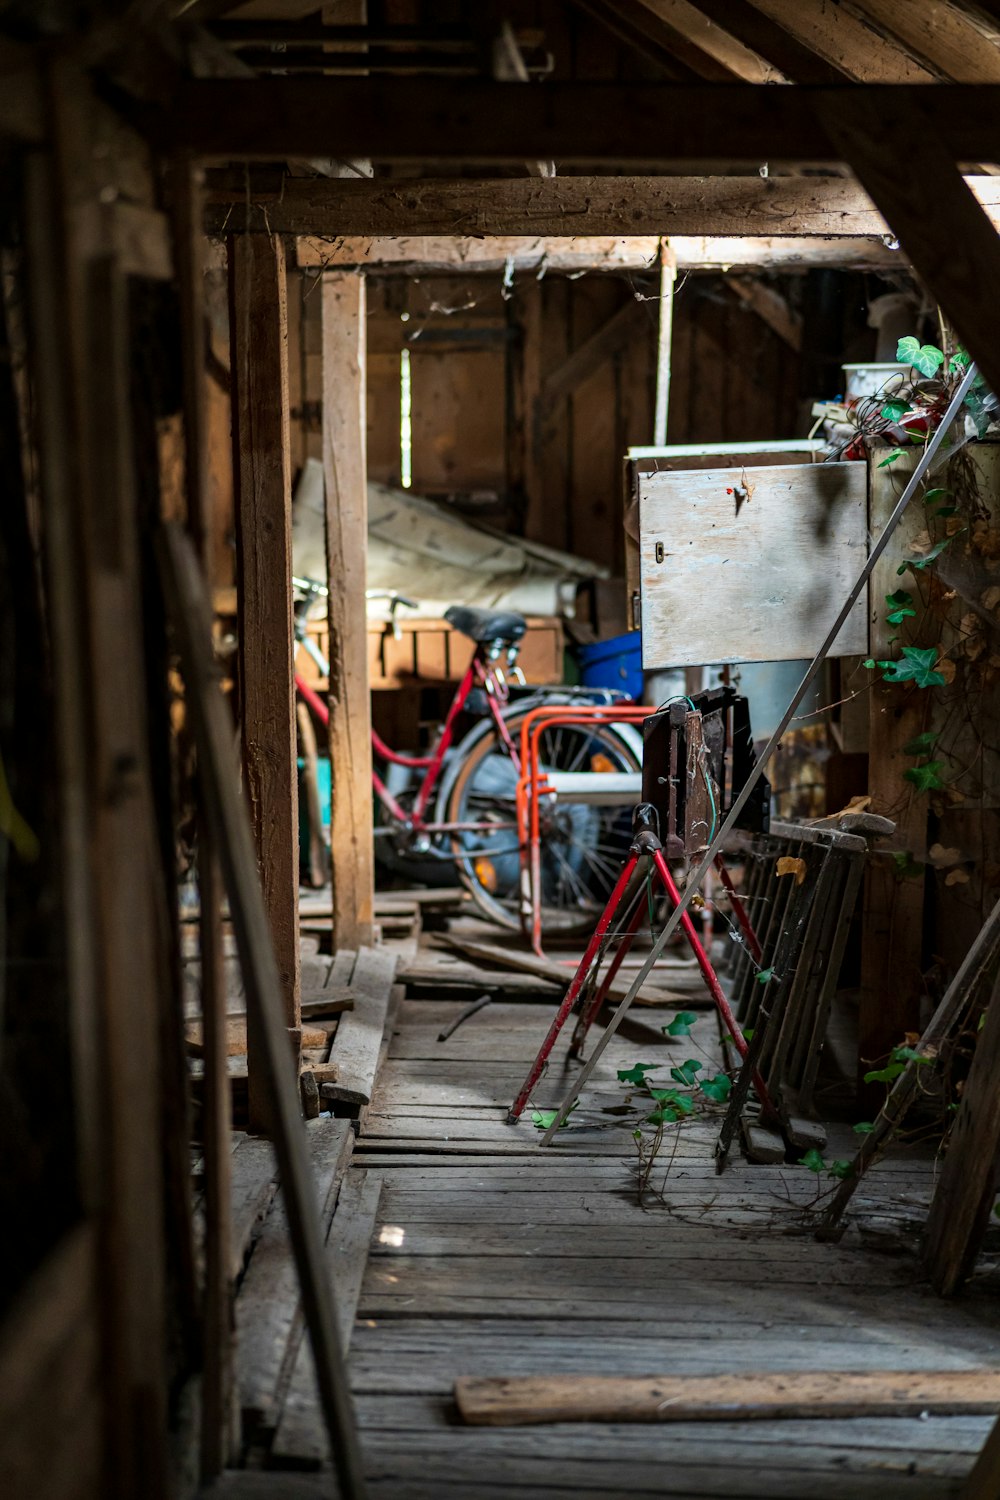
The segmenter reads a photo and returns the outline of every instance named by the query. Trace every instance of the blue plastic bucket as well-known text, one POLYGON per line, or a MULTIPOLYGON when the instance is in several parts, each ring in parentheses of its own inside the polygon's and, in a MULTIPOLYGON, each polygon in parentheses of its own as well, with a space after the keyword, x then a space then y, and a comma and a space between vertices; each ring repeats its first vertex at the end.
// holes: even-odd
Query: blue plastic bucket
POLYGON ((633 631, 607 640, 577 647, 577 657, 580 669, 581 681, 584 686, 610 688, 625 692, 634 699, 641 700, 643 689, 643 673, 641 665, 641 632, 633 631))

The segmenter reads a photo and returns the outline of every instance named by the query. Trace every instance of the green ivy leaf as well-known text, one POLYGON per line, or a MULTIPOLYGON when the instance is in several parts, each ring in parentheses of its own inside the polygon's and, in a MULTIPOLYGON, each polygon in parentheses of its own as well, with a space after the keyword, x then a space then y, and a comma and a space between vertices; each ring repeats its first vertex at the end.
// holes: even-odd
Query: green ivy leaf
POLYGON ((688 1115, 693 1112, 694 1104, 690 1096, 673 1089, 665 1089, 649 1088, 649 1094, 659 1105, 668 1104, 684 1115, 688 1115))
POLYGON ((981 397, 971 390, 966 396, 963 403, 972 416, 978 438, 982 439, 986 434, 993 419, 993 414, 986 407, 981 397))
POLYGON ((933 345, 921 345, 914 336, 907 336, 899 340, 897 348, 897 361, 911 365, 927 378, 932 378, 938 371, 944 362, 945 357, 942 351, 933 345))
POLYGON ((756 976, 757 982, 763 985, 767 984, 774 976, 774 967, 769 967, 758 971, 756 976))
POLYGON ((908 755, 921 756, 927 753, 936 743, 939 734, 932 731, 927 731, 911 739, 903 748, 903 752, 908 755))
POLYGON ((894 874, 897 881, 921 877, 923 876, 925 867, 923 864, 914 861, 910 852, 893 853, 894 874))
POLYGON ((909 402, 893 399, 886 401, 881 410, 881 416, 889 422, 896 422, 911 409, 909 402))
POLYGON ((904 779, 911 783, 921 792, 929 792, 943 788, 946 783, 941 779, 939 772, 945 767, 943 762, 935 760, 922 765, 910 768, 904 772, 904 779))
POLYGON ((898 1046, 891 1051, 890 1062, 908 1062, 912 1061, 919 1065, 929 1064, 933 1060, 911 1046, 898 1046))
POLYGON ((671 1123, 675 1123, 680 1119, 680 1115, 670 1104, 666 1104, 653 1111, 647 1118, 647 1122, 656 1126, 671 1123))
POLYGON ((902 647, 902 657, 890 663, 883 677, 883 681, 894 684, 912 680, 917 687, 924 688, 945 684, 945 677, 934 669, 939 655, 936 648, 923 649, 910 646, 902 647))
POLYGON ((629 1069, 618 1069, 617 1074, 619 1081, 637 1085, 642 1084, 646 1073, 655 1070, 660 1064, 637 1063, 629 1069))
POLYGON ((959 513, 957 507, 945 505, 936 509, 933 513, 937 518, 949 518, 959 513))
POLYGON ((864 1074, 864 1083, 877 1082, 890 1083, 903 1072, 905 1067, 904 1063, 899 1062, 889 1064, 883 1068, 870 1071, 864 1074))
POLYGON ((909 559, 897 568, 897 575, 901 575, 911 568, 915 570, 923 570, 940 555, 953 541, 954 537, 945 537, 937 542, 927 553, 919 557, 909 559))
POLYGON ((827 1169, 827 1164, 820 1151, 815 1148, 811 1148, 801 1159, 799 1164, 818 1175, 827 1169))
POLYGON ((681 1066, 670 1068, 670 1074, 678 1083, 690 1086, 696 1082, 696 1075, 703 1067, 702 1062, 692 1059, 688 1059, 681 1066))
POLYGON ((851 1175, 853 1163, 849 1160, 843 1159, 836 1159, 830 1165, 829 1176, 839 1179, 844 1179, 851 1175))
POLYGON ((862 1135, 866 1135, 872 1133, 875 1129, 873 1122, 859 1122, 852 1127, 853 1132, 862 1135))
POLYGON ((689 1035, 692 1027, 698 1019, 697 1013, 683 1011, 676 1014, 670 1023, 662 1028, 665 1034, 672 1037, 683 1037, 689 1035))
MULTIPOLYGON (((533 1125, 538 1129, 545 1130, 551 1127, 558 1114, 558 1109, 549 1110, 532 1110, 531 1117, 533 1125)), ((566 1129, 568 1124, 568 1118, 563 1121, 559 1128, 566 1129)), ((578 1106, 578 1100, 571 1107, 568 1113, 571 1114, 578 1106)))
POLYGON ((720 1072, 710 1079, 700 1081, 700 1088, 707 1097, 717 1103, 724 1103, 732 1090, 732 1081, 726 1073, 720 1072))
POLYGON ((904 456, 906 450, 902 449, 897 449, 892 452, 883 460, 878 464, 878 468, 883 468, 888 466, 895 462, 900 458, 904 456))

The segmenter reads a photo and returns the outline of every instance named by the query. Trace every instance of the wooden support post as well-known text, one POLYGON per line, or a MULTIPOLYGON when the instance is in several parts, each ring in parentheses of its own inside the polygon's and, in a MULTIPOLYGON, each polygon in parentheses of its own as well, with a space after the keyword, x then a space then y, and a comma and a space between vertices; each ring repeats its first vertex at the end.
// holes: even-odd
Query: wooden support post
POLYGON ((662 240, 660 244, 660 272, 659 313, 653 443, 657 446, 665 446, 667 439, 672 344, 673 308, 676 280, 676 259, 667 240, 662 240))
POLYGON ((360 274, 337 272, 322 276, 323 431, 322 436, 325 488, 329 642, 329 742, 332 771, 331 835, 334 949, 355 948, 372 941, 374 902, 374 845, 372 823, 371 715, 366 636, 367 501, 365 372, 366 367, 365 280, 360 274))
MULTIPOLYGON (((232 1449, 231 1406, 233 1375, 233 1290, 230 1274, 231 1099, 227 1055, 225 978, 222 941, 221 876, 211 827, 203 805, 199 808, 198 853, 200 986, 204 1057, 202 1139, 205 1164, 204 1288, 202 1315, 203 1364, 200 1468, 203 1482, 210 1482, 226 1465, 232 1449)), ((183 157, 171 165, 171 220, 181 311, 185 477, 189 529, 202 562, 207 591, 211 598, 213 550, 211 491, 207 476, 207 401, 205 361, 202 208, 201 172, 183 157)))
MULTIPOLYGON (((298 903, 298 813, 291 589, 291 517, 285 257, 281 240, 263 234, 229 240, 230 339, 233 392, 232 422, 236 508, 237 583, 243 762, 265 901, 280 979, 285 1020, 296 1059, 300 1048, 300 973, 298 903)), ((261 1079, 259 1041, 252 1026, 248 1035, 249 1118, 252 1130, 268 1130, 261 1079)))

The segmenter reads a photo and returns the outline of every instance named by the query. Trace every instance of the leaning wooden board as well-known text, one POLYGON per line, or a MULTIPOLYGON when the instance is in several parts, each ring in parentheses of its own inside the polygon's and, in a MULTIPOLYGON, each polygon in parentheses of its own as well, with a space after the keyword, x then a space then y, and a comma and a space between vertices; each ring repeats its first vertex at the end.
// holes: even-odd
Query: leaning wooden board
POLYGON ((719 1376, 615 1377, 559 1375, 532 1377, 459 1378, 455 1382, 455 1399, 462 1419, 470 1425, 507 1426, 563 1422, 649 1422, 701 1420, 730 1422, 751 1419, 936 1415, 990 1415, 1000 1410, 1000 1372, 994 1368, 943 1372, 749 1372, 719 1376))
POLYGON ((392 950, 360 947, 349 985, 354 999, 354 1009, 344 1013, 339 1023, 330 1056, 338 1071, 337 1082, 324 1085, 323 1097, 358 1105, 368 1104, 373 1091, 384 1033, 393 979, 398 962, 398 954, 392 950))

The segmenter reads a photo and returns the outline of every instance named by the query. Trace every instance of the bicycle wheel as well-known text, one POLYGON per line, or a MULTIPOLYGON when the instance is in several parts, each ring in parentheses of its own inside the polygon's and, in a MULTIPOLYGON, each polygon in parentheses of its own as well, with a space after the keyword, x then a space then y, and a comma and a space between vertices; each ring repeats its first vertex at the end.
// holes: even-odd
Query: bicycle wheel
MULTIPOLYGON (((449 835, 459 877, 485 916, 507 928, 519 928, 520 864, 515 811, 517 770, 491 722, 479 727, 457 750, 453 768, 443 788, 437 814, 441 822, 483 825, 449 835)), ((618 877, 631 840, 631 806, 602 805, 597 802, 558 802, 542 810, 541 829, 542 926, 546 936, 570 936, 592 930, 618 877)), ((639 772, 641 761, 628 741, 611 725, 552 725, 540 733, 539 764, 546 772, 639 772)), ((521 713, 515 711, 505 718, 515 742, 521 713)))

